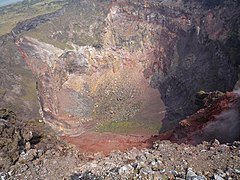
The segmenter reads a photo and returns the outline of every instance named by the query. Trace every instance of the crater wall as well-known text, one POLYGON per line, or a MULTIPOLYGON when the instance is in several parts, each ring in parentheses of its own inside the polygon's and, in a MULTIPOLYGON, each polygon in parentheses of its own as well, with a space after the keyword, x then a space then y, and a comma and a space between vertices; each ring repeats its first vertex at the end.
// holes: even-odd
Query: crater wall
POLYGON ((75 9, 66 9, 65 14, 50 23, 46 36, 53 41, 47 41, 42 37, 36 39, 35 35, 46 31, 46 25, 39 26, 36 30, 26 33, 18 39, 17 44, 22 55, 29 66, 38 78, 38 89, 44 118, 56 129, 69 134, 79 133, 92 126, 92 122, 104 120, 126 120, 137 117, 138 113, 149 107, 149 101, 155 97, 161 99, 156 104, 158 112, 166 111, 165 117, 159 113, 157 119, 163 120, 162 131, 173 127, 182 119, 196 111, 199 107, 193 103, 196 92, 201 90, 210 91, 218 90, 223 91, 231 91, 238 80, 239 53, 237 53, 239 40, 239 3, 234 1, 225 1, 213 7, 207 7, 200 2, 166 1, 128 1, 78 1, 75 9), (71 19, 68 25, 64 24, 66 16, 71 19), (59 47, 57 42, 64 43, 65 48, 59 47), (51 28, 54 24, 57 28, 51 28))

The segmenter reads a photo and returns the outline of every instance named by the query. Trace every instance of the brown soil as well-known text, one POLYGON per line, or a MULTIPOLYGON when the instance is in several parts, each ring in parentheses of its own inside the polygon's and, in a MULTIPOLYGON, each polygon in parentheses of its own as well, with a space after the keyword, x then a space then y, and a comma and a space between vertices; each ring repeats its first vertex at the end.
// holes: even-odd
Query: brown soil
POLYGON ((111 133, 102 133, 92 132, 88 132, 76 137, 71 137, 67 136, 61 138, 71 144, 74 144, 81 152, 88 153, 94 153, 101 152, 106 155, 115 150, 125 151, 129 150, 134 147, 139 148, 144 148, 151 147, 152 143, 147 140, 151 137, 146 136, 136 135, 123 135, 111 133))
MULTIPOLYGON (((127 134, 119 134, 110 129, 109 132, 95 132, 95 127, 97 122, 101 125, 103 123, 101 119, 98 122, 92 120, 81 124, 84 133, 72 136, 70 135, 66 135, 62 138, 69 143, 75 145, 81 152, 90 153, 94 153, 101 152, 104 154, 109 154, 110 152, 115 150, 126 151, 134 147, 139 148, 144 148, 152 146, 152 135, 157 133, 161 126, 163 117, 165 116, 165 108, 164 104, 161 99, 159 91, 150 87, 148 80, 145 79, 142 74, 139 70, 135 68, 128 71, 134 74, 134 76, 130 79, 134 79, 133 77, 137 77, 137 81, 130 84, 135 87, 139 87, 143 93, 138 96, 133 100, 139 99, 144 103, 140 111, 135 114, 136 115, 128 120, 133 121, 137 121, 133 125, 127 134)), ((67 99, 65 102, 64 96, 62 96, 62 101, 64 98, 64 102, 63 104, 67 105, 67 99)), ((121 73, 117 71, 114 75, 121 73)), ((119 107, 121 102, 117 102, 120 104, 119 107)), ((127 104, 124 106, 123 107, 127 106, 127 104)))
MULTIPOLYGON (((101 152, 106 155, 113 151, 119 150, 122 151, 126 151, 132 149, 133 147, 140 148, 146 148, 152 147, 153 142, 157 139, 150 135, 158 132, 153 132, 151 134, 144 129, 144 127, 136 131, 132 132, 134 134, 118 134, 111 132, 106 132, 102 133, 98 132, 93 132, 93 128, 84 128, 89 130, 78 136, 70 137, 72 136, 65 136, 61 138, 71 144, 74 144, 81 152, 88 153, 94 153, 101 152)), ((156 90, 148 87, 149 95, 148 100, 146 103, 147 105, 145 109, 139 113, 134 117, 139 121, 144 121, 151 124, 156 124, 156 120, 160 125, 164 115, 164 106, 162 103, 159 92, 156 90)))

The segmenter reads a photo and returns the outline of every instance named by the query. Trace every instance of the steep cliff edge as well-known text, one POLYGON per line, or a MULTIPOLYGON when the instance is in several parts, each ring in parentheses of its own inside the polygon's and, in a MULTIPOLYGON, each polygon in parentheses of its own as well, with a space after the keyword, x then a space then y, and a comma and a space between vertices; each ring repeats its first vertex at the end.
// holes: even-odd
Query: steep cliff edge
POLYGON ((172 130, 166 131, 165 133, 161 133, 157 136, 154 136, 148 140, 153 142, 158 139, 163 140, 169 140, 176 143, 184 143, 196 145, 204 141, 210 141, 214 139, 219 139, 221 143, 226 143, 234 141, 240 139, 240 117, 239 119, 240 102, 239 93, 235 92, 227 92, 226 94, 218 92, 214 92, 208 93, 201 94, 201 98, 205 105, 195 113, 185 119, 180 121, 178 126, 172 130))
MULTIPOLYGON (((1 34, 4 34, 3 30, 5 26, 7 26, 5 30, 9 28, 8 25, 12 23, 13 21, 17 24, 15 28, 13 28, 11 32, 0 36, 0 60, 1 64, 0 71, 0 107, 5 108, 7 107, 13 110, 17 114, 20 119, 26 119, 30 120, 37 119, 41 118, 39 111, 39 104, 36 89, 36 80, 35 76, 24 61, 15 43, 15 38, 22 33, 30 30, 35 28, 41 24, 43 24, 49 21, 54 18, 58 17, 63 14, 64 8, 59 10, 55 12, 42 15, 20 22, 16 23, 16 19, 15 19, 17 15, 13 15, 15 11, 22 11, 20 19, 25 19, 33 16, 31 15, 27 16, 31 8, 26 10, 23 5, 19 10, 17 4, 16 7, 14 6, 3 9, 2 7, 0 15, 2 20, 8 16, 12 17, 9 22, 3 21, 2 26, 2 30, 1 34)), ((51 11, 51 7, 47 9, 51 11)))

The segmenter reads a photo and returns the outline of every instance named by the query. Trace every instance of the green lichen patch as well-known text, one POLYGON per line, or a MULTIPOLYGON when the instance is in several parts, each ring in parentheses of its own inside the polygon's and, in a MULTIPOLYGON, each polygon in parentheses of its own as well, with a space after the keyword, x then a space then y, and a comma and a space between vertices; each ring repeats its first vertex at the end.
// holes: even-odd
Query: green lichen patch
POLYGON ((126 120, 122 121, 107 121, 100 124, 96 129, 96 131, 102 133, 106 132, 110 132, 120 134, 134 134, 149 135, 153 134, 158 133, 161 127, 161 123, 158 122, 160 121, 148 121, 148 122, 133 120, 126 120))

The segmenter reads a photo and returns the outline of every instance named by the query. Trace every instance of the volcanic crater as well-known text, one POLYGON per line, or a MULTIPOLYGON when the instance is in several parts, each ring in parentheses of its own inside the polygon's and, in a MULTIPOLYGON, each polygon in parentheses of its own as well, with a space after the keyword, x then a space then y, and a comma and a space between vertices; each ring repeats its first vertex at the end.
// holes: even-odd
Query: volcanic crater
MULTIPOLYGON (((237 2, 221 5, 216 8, 209 8, 199 2, 199 8, 195 9, 189 4, 179 1, 175 3, 137 0, 139 1, 116 1, 112 2, 88 1, 75 1, 75 7, 67 8, 65 14, 51 21, 47 26, 57 26, 58 30, 54 29, 46 34, 50 39, 66 44, 65 48, 59 47, 55 44, 33 36, 44 30, 46 25, 41 25, 16 38, 16 44, 25 61, 37 78, 37 88, 43 119, 65 140, 74 144, 84 151, 96 152, 101 151, 106 153, 114 149, 125 150, 133 146, 142 147, 149 147, 155 139, 171 139, 179 122, 204 107, 196 104, 196 93, 200 91, 220 91, 224 92, 233 90, 238 80, 239 57, 228 55, 237 48, 228 45, 236 37, 239 44, 239 32, 236 36, 236 24, 240 25, 238 17, 240 13, 237 2), (67 27, 58 25, 70 18, 72 18, 67 27), (72 8, 78 9, 81 13, 73 13, 72 8), (163 134, 153 136, 159 132, 163 134)), ((238 102, 237 94, 231 101, 238 102)), ((214 115, 219 115, 222 111, 214 112, 214 115)), ((227 107, 232 109, 232 104, 227 107)), ((225 99, 220 99, 217 103, 225 99)))

